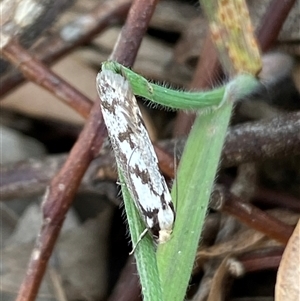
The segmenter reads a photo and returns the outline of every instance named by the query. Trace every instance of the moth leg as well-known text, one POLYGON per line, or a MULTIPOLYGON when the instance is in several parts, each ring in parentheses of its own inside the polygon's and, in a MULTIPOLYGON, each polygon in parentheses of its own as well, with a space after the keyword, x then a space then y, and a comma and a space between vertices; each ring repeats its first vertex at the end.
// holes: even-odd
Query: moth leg
POLYGON ((136 244, 134 245, 132 251, 128 254, 131 255, 135 252, 136 248, 143 238, 144 238, 148 231, 147 227, 140 235, 138 239, 136 244))

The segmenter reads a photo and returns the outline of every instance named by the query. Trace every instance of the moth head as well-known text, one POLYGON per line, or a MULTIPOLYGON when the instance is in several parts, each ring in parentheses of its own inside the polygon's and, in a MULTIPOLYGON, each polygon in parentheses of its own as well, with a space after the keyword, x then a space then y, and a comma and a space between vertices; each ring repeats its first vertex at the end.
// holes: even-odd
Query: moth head
POLYGON ((169 241, 172 233, 172 229, 168 230, 170 229, 162 229, 164 230, 160 230, 159 233, 157 240, 157 243, 160 244, 167 243, 165 242, 169 241))

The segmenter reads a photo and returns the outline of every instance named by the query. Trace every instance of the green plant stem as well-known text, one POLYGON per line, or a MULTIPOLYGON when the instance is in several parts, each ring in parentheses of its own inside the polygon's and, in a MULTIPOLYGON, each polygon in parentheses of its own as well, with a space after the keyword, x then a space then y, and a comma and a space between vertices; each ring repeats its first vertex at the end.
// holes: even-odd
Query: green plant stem
POLYGON ((180 91, 171 89, 151 83, 148 80, 116 62, 110 61, 102 63, 102 70, 107 69, 123 75, 130 83, 134 94, 145 98, 152 101, 153 103, 164 106, 169 108, 187 110, 196 110, 215 106, 216 107, 220 106, 223 96, 225 90, 225 86, 220 87, 209 91, 194 92, 180 91))

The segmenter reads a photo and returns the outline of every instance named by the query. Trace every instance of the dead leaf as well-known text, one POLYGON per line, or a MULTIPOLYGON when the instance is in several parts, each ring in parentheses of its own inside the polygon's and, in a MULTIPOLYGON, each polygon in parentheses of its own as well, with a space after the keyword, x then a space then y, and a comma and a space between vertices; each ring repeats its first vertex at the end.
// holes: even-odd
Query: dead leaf
POLYGON ((286 247, 282 257, 281 263, 280 263, 277 275, 277 280, 275 288, 275 301, 300 301, 300 219, 286 247))

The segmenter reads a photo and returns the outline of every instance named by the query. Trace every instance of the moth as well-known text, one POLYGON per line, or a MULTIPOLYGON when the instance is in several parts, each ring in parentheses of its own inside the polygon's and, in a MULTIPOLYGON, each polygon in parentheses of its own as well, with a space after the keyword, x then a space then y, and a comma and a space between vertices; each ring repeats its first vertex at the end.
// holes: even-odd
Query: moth
POLYGON ((123 76, 110 70, 105 69, 98 73, 96 81, 97 89, 100 99, 100 104, 103 116, 115 155, 118 166, 125 178, 125 183, 136 206, 146 226, 146 230, 140 235, 139 241, 148 229, 157 243, 159 244, 167 242, 170 238, 175 220, 175 212, 170 193, 165 180, 161 174, 158 165, 158 160, 142 118, 141 113, 136 100, 129 83, 123 76))

